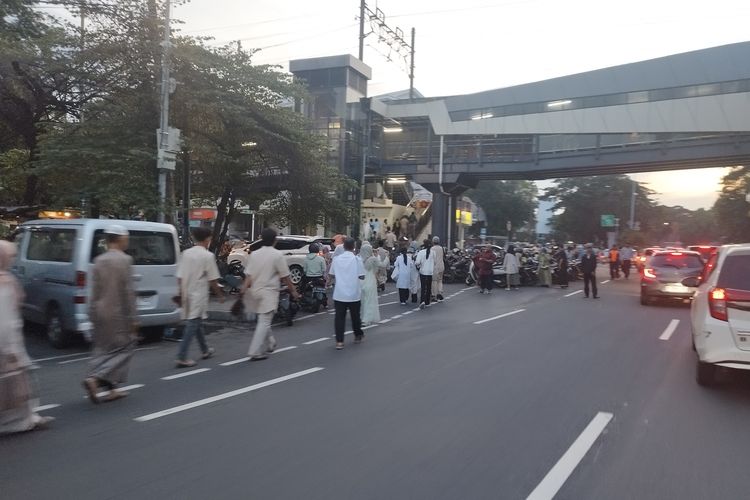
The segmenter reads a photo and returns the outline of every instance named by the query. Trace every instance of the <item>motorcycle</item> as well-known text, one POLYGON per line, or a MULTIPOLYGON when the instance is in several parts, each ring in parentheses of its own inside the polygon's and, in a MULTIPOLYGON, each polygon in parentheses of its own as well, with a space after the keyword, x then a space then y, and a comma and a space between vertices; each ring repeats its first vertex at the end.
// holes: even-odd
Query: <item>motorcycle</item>
POLYGON ((301 308, 305 308, 310 312, 314 314, 319 312, 321 306, 327 307, 327 293, 325 280, 322 278, 311 278, 313 279, 306 280, 302 288, 300 306, 301 308))
POLYGON ((274 320, 279 321, 284 321, 288 327, 293 325, 293 319, 299 309, 299 304, 292 299, 290 292, 285 288, 280 289, 279 303, 274 320))
MULTIPOLYGON (((506 288, 507 276, 505 273, 504 267, 501 262, 496 262, 493 266, 492 270, 493 272, 493 283, 496 288, 506 288)), ((479 282, 479 278, 473 260, 469 264, 469 271, 465 280, 466 286, 471 286, 479 282)))

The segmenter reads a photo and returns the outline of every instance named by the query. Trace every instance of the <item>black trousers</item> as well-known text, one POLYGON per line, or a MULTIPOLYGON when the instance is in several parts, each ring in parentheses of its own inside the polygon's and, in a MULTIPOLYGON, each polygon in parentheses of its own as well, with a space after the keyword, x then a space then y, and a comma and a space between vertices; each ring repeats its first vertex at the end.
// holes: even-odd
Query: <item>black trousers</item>
POLYGON ((407 288, 400 288, 398 289, 399 293, 399 296, 400 302, 404 303, 408 301, 409 297, 410 293, 409 295, 410 290, 407 288))
POLYGON ((486 290, 491 291, 494 285, 493 276, 493 275, 489 274, 491 275, 484 275, 479 277, 480 284, 480 288, 486 290))
POLYGON ((614 279, 619 278, 619 272, 621 265, 622 264, 618 261, 614 262, 610 262, 610 275, 611 279, 614 279))
POLYGON ((597 283, 596 279, 595 272, 583 272, 584 288, 584 294, 587 298, 589 295, 589 290, 590 286, 594 297, 598 297, 598 292, 597 283))
POLYGON ((356 337, 360 337, 363 335, 361 317, 361 302, 348 302, 334 301, 335 305, 335 334, 337 343, 343 342, 345 331, 347 310, 350 311, 352 324, 352 328, 356 337))
POLYGON ((622 261, 622 270, 625 277, 625 278, 629 278, 631 266, 631 261, 630 259, 626 259, 622 261))
POLYGON ((431 301, 432 275, 426 275, 420 274, 421 292, 421 302, 423 302, 427 305, 429 305, 431 301))

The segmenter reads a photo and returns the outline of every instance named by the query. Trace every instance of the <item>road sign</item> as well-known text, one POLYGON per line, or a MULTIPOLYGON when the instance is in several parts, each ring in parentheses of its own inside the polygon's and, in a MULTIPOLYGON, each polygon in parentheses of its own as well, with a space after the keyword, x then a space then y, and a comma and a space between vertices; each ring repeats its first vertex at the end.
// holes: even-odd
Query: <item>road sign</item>
POLYGON ((615 227, 616 225, 616 219, 614 215, 610 214, 603 214, 605 215, 601 215, 601 227, 615 227))
POLYGON ((480 235, 482 236, 486 236, 487 232, 487 231, 486 227, 482 227, 481 229, 480 227, 480 235))
POLYGON ((511 221, 507 221, 506 223, 506 227, 507 231, 510 231, 512 227, 512 225, 511 221))

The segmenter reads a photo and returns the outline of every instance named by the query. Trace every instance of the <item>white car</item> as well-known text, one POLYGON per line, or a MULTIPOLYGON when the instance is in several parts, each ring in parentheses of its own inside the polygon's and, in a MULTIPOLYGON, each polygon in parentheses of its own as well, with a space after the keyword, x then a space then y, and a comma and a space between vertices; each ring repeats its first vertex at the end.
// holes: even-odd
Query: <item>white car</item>
POLYGON ((687 278, 682 282, 687 286, 699 286, 692 303, 691 318, 693 345, 698 357, 696 372, 697 383, 706 386, 714 382, 718 367, 746 370, 750 370, 750 244, 722 246, 709 260, 700 278, 687 278))
MULTIPOLYGON (((308 236, 290 235, 288 236, 277 236, 275 248, 283 253, 290 270, 290 279, 294 285, 299 285, 302 281, 304 275, 303 270, 304 262, 308 252, 310 244, 315 243, 332 246, 332 239, 318 236, 308 236)), ((249 245, 250 252, 256 250, 262 246, 262 240, 257 240, 249 245)))

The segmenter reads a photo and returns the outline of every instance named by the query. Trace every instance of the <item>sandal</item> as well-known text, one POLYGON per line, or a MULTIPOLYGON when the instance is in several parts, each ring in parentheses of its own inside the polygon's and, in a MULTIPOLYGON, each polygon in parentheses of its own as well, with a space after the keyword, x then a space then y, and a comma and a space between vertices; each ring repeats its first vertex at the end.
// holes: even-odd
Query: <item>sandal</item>
POLYGON ((97 395, 98 389, 98 385, 96 379, 90 377, 83 380, 82 384, 87 394, 89 399, 92 403, 97 404, 100 402, 97 395))
POLYGON ((207 351, 202 355, 202 359, 206 360, 214 356, 215 353, 215 349, 211 347, 209 347, 207 351))
POLYGON ((196 362, 192 360, 187 360, 183 361, 181 360, 177 360, 176 363, 176 368, 188 368, 196 366, 196 362))
POLYGON ((343 350, 344 348, 344 343, 342 342, 337 342, 336 345, 336 350, 343 350))

